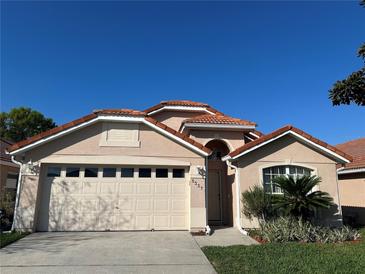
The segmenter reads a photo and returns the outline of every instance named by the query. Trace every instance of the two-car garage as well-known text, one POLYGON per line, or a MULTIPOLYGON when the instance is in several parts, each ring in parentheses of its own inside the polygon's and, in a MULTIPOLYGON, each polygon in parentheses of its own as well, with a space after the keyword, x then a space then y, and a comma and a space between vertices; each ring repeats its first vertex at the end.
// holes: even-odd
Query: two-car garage
POLYGON ((37 231, 98 231, 139 230, 189 230, 189 203, 188 168, 179 167, 149 166, 122 166, 110 165, 106 166, 84 165, 71 165, 54 164, 42 166, 40 202, 37 226, 37 231))

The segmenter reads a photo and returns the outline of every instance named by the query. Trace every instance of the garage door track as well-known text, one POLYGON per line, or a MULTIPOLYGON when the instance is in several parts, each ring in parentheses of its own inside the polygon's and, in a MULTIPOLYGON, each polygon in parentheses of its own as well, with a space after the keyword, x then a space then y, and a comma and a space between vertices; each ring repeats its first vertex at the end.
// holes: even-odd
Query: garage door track
POLYGON ((47 232, 45 233, 34 233, 0 250, 1 273, 104 273, 216 273, 189 232, 64 232, 47 232))

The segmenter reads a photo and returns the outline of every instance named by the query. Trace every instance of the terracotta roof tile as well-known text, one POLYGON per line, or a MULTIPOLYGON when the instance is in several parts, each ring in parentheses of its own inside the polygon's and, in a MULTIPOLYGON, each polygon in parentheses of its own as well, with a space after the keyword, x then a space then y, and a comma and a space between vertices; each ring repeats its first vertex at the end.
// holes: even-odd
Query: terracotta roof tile
POLYGON ((144 119, 153 124, 164 130, 193 145, 203 151, 209 153, 212 151, 201 144, 195 141, 186 135, 179 132, 156 120, 151 117, 146 116, 146 113, 140 111, 125 109, 107 109, 105 110, 97 110, 93 112, 93 113, 65 124, 41 133, 27 139, 14 144, 9 147, 7 147, 7 151, 11 152, 28 145, 55 134, 78 125, 82 123, 86 122, 95 118, 99 115, 116 115, 129 116, 144 117, 144 119))
POLYGON ((128 109, 103 109, 101 110, 95 110, 94 113, 98 114, 115 115, 136 116, 140 116, 143 117, 147 114, 146 113, 141 111, 128 109))
POLYGON ((222 124, 237 125, 256 126, 256 124, 254 123, 249 121, 236 118, 233 118, 229 116, 218 114, 213 115, 211 114, 203 114, 205 115, 201 115, 191 118, 187 119, 183 121, 183 124, 190 123, 214 124, 222 124))
POLYGON ((353 161, 350 163, 345 164, 343 167, 346 169, 350 169, 365 168, 365 138, 361 138, 354 140, 344 143, 337 145, 335 147, 353 156, 353 161))
POLYGON ((196 102, 188 100, 172 100, 170 101, 161 101, 160 103, 145 110, 146 113, 150 113, 151 112, 159 109, 164 107, 165 106, 180 106, 197 107, 201 107, 205 108, 209 111, 215 113, 222 113, 217 110, 213 108, 207 104, 206 103, 196 102))
POLYGON ((349 155, 338 149, 337 148, 315 138, 307 133, 306 133, 301 130, 290 125, 288 125, 274 131, 271 133, 263 136, 240 147, 233 151, 229 154, 230 157, 234 157, 242 153, 247 150, 267 141, 280 135, 288 131, 292 131, 326 148, 347 159, 351 161, 352 159, 353 158, 349 155))

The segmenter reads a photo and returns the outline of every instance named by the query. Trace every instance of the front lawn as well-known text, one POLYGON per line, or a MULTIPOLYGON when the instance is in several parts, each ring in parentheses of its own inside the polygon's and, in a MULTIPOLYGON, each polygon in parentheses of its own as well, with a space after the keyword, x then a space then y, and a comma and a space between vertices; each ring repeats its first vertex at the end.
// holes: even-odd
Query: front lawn
POLYGON ((0 248, 2 248, 24 237, 30 233, 24 232, 14 232, 16 231, 9 233, 2 233, 0 237, 0 248))
POLYGON ((365 265, 365 227, 362 231, 361 242, 354 243, 350 242, 342 243, 330 244, 310 243, 306 244, 302 243, 274 243, 252 246, 209 247, 201 248, 218 273, 364 273, 365 265))

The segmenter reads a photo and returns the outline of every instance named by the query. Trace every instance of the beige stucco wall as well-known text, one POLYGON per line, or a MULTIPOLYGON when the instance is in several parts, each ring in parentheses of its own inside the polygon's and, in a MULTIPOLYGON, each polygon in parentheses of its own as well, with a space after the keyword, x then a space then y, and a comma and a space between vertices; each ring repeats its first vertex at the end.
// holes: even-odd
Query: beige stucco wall
POLYGON ((208 143, 210 141, 216 139, 225 141, 229 148, 231 152, 232 151, 241 146, 245 144, 244 139, 244 132, 240 131, 217 130, 202 130, 194 129, 189 131, 190 137, 195 140, 203 144, 204 145, 208 143))
MULTIPOLYGON (((204 177, 201 172, 196 171, 205 167, 205 158, 199 155, 191 150, 164 136, 143 124, 139 124, 139 135, 140 147, 119 147, 121 146, 108 147, 99 145, 103 126, 101 122, 99 122, 54 140, 25 153, 24 162, 41 163, 51 158, 54 159, 62 155, 63 163, 67 163, 67 155, 74 160, 76 156, 84 157, 91 156, 95 157, 112 155, 115 156, 121 155, 123 159, 130 157, 138 157, 138 161, 144 162, 143 159, 156 159, 155 165, 159 165, 159 159, 164 161, 171 160, 190 164, 190 177, 191 221, 191 227, 202 228, 205 226, 205 203, 204 196, 205 190, 204 177)), ((19 211, 21 220, 17 223, 19 228, 27 228, 34 223, 34 219, 36 215, 35 205, 39 199, 38 190, 39 174, 25 175, 20 197, 20 207, 19 211)), ((113 162, 107 162, 108 157, 104 157, 104 162, 99 164, 113 164, 113 162)), ((22 158, 19 154, 18 159, 22 158)))
POLYGON ((358 225, 365 225, 365 172, 360 173, 344 174, 338 176, 338 180, 340 193, 340 198, 344 219, 346 221, 353 224, 358 225))
POLYGON ((169 111, 165 110, 163 111, 162 111, 152 115, 153 118, 161 122, 178 131, 179 131, 182 122, 186 119, 194 117, 199 115, 208 114, 205 112, 185 111, 169 111))
MULTIPOLYGON (((319 186, 319 190, 324 191, 329 193, 333 199, 336 206, 329 211, 324 212, 320 212, 319 217, 321 223, 328 225, 337 225, 342 222, 339 204, 336 169, 336 164, 333 160, 298 141, 294 138, 290 136, 285 136, 271 143, 241 157, 237 163, 239 168, 240 186, 241 193, 248 189, 252 186, 256 184, 262 185, 262 169, 269 166, 292 164, 307 167, 313 169, 315 175, 319 176, 323 179, 319 186)), ((258 227, 257 221, 250 222, 241 212, 241 224, 243 228, 258 227)))
POLYGON ((365 208, 365 173, 355 173, 353 174, 343 174, 338 176, 339 182, 340 198, 342 206, 363 207, 365 208))

